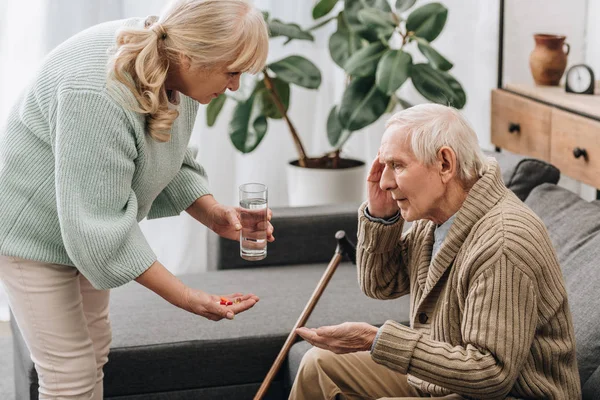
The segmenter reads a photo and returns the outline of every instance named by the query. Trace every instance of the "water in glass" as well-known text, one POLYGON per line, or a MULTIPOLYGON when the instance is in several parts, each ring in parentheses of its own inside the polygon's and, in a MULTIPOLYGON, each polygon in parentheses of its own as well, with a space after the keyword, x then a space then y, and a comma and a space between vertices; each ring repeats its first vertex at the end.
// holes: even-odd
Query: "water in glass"
POLYGON ((241 220, 242 228, 240 240, 240 254, 242 258, 254 261, 264 259, 267 254, 267 200, 256 198, 244 199, 240 200, 241 214, 241 220))

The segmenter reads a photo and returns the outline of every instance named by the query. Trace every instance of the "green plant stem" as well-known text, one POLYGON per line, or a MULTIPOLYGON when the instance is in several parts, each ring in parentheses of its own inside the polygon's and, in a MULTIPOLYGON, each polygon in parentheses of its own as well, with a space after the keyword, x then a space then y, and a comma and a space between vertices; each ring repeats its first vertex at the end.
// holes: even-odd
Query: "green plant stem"
POLYGON ((263 70, 264 78, 264 82, 266 87, 271 95, 278 110, 287 124, 295 144, 297 150, 299 155, 299 163, 300 167, 306 167, 306 160, 307 158, 305 150, 294 126, 290 120, 288 116, 282 101, 279 95, 275 89, 273 82, 266 69, 263 70))
POLYGON ((401 47, 405 47, 403 46, 414 36, 414 32, 410 31, 409 31, 405 33, 407 34, 401 34, 403 41, 402 39, 402 43, 401 47))
POLYGON ((339 157, 341 149, 346 143, 351 136, 351 132, 348 134, 347 134, 343 141, 338 144, 336 152, 337 152, 337 156, 339 157))
POLYGON ((333 167, 334 169, 338 168, 340 159, 340 149, 337 149, 333 154, 333 167))
POLYGON ((320 22, 306 29, 306 31, 310 32, 315 30, 325 25, 331 21, 335 19, 337 19, 337 15, 336 15, 320 22))

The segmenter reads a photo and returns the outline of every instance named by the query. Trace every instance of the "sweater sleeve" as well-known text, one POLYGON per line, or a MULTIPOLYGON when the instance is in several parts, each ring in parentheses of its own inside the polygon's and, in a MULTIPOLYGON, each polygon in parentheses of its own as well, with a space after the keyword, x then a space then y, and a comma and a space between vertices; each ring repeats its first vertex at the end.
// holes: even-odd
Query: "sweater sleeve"
POLYGON ((385 224, 373 221, 365 215, 366 201, 359 209, 359 221, 357 251, 357 263, 359 283, 362 291, 369 297, 380 299, 393 299, 409 293, 410 285, 409 276, 407 268, 408 260, 408 243, 410 239, 411 231, 407 232, 403 238, 402 233, 404 221, 401 217, 395 222, 391 224, 385 224))
POLYGON ((433 340, 417 331, 389 320, 380 328, 381 332, 372 349, 372 359, 402 373, 408 373, 423 380, 462 395, 490 399, 504 399, 514 385, 531 348, 537 323, 537 300, 533 280, 502 255, 499 260, 480 274, 469 288, 463 310, 461 332, 465 345, 453 346, 447 343, 433 340))
POLYGON ((156 257, 140 230, 137 220, 138 204, 132 185, 137 153, 134 137, 124 110, 103 93, 74 90, 60 93, 57 103, 53 148, 55 155, 55 180, 58 215, 62 238, 67 252, 76 267, 97 289, 108 289, 122 285, 136 278, 153 264, 156 257))
POLYGON ((205 195, 210 194, 207 175, 203 167, 196 161, 197 149, 190 147, 186 151, 180 171, 154 201, 147 217, 149 219, 153 219, 174 216, 178 215, 192 204, 197 199, 205 195))

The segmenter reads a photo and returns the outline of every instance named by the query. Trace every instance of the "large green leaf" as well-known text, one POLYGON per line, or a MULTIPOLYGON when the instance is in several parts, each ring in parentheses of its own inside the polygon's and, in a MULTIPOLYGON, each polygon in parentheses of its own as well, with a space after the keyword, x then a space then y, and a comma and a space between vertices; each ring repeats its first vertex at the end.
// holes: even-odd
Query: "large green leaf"
POLYGON ((397 24, 391 12, 385 12, 376 8, 366 8, 358 11, 358 18, 361 23, 368 28, 376 32, 378 37, 382 39, 388 40, 391 36, 397 26, 397 24))
POLYGON ((287 82, 311 89, 318 89, 321 83, 321 74, 319 69, 309 60, 303 57, 293 55, 268 65, 268 68, 272 70, 277 76, 279 78, 287 82))
POLYGON ((328 116, 327 123, 326 128, 327 126, 327 135, 330 145, 335 147, 338 144, 343 132, 343 128, 341 123, 339 117, 337 110, 337 106, 334 106, 331 110, 328 116))
POLYGON ((340 12, 337 18, 338 27, 337 31, 332 34, 329 39, 329 48, 330 54, 334 62, 343 69, 346 62, 352 55, 363 47, 363 41, 360 36, 359 36, 348 28, 345 20, 344 13, 340 12))
POLYGON ((206 109, 206 113, 207 125, 212 128, 226 100, 226 95, 220 94, 217 98, 213 99, 208 105, 206 109))
POLYGON ((358 51, 351 56, 344 65, 344 69, 349 75, 362 77, 374 75, 376 71, 378 63, 382 56, 387 51, 387 47, 379 42, 370 44, 366 47, 358 51))
POLYGON ((298 24, 290 23, 285 23, 277 19, 273 19, 268 22, 271 37, 275 37, 284 36, 291 40, 292 39, 305 40, 314 41, 314 38, 312 34, 303 30, 298 24))
POLYGON ((416 0, 396 0, 395 6, 397 13, 401 13, 409 9, 415 4, 416 0))
POLYGON ((444 57, 433 48, 425 39, 417 37, 416 40, 418 44, 418 47, 421 52, 430 62, 434 67, 440 70, 445 71, 450 70, 454 65, 444 57))
POLYGON ((268 127, 267 118, 260 114, 260 110, 256 107, 255 100, 256 96, 252 95, 245 101, 238 103, 234 109, 233 115, 229 125, 229 132, 230 140, 239 151, 243 153, 250 153, 258 146, 264 137, 268 127))
POLYGON ((388 0, 360 0, 364 7, 372 7, 377 8, 383 11, 389 12, 393 11, 392 10, 389 4, 388 0))
POLYGON ((406 29, 413 32, 416 36, 424 38, 429 42, 432 42, 440 34, 444 27, 448 13, 448 9, 443 5, 439 3, 429 3, 414 10, 408 17, 406 23, 406 29))
POLYGON ((410 54, 400 50, 390 50, 380 60, 377 68, 376 81, 378 87, 383 93, 391 94, 398 90, 402 85, 410 76, 410 71, 412 64, 412 58, 410 54))
POLYGON ((345 33, 351 32, 351 30, 348 24, 345 10, 343 10, 338 13, 337 18, 337 31, 339 31, 345 33))
POLYGON ((440 72, 440 73, 444 78, 447 83, 453 91, 454 95, 452 106, 458 109, 462 109, 466 104, 467 98, 466 93, 461 85, 452 75, 447 72, 440 72))
MULTIPOLYGON (((257 107, 261 110, 261 114, 269 118, 276 119, 280 119, 283 117, 276 106, 272 93, 267 89, 264 81, 259 81, 254 91, 256 96, 257 107)), ((275 78, 271 78, 274 88, 282 102, 285 110, 288 111, 290 100, 290 84, 276 77, 275 78)))
POLYGON ((314 7, 312 11, 313 19, 318 19, 328 14, 334 8, 338 1, 339 0, 320 0, 314 7))
POLYGON ((339 111, 339 119, 344 129, 351 131, 359 130, 369 125, 377 120, 385 111, 389 102, 390 97, 377 88, 374 77, 363 77, 353 79, 343 94, 341 105, 339 111))
POLYGON ((398 25, 391 12, 384 11, 377 8, 372 7, 368 7, 363 9, 359 10, 357 15, 360 22, 368 26, 377 27, 390 27, 394 28, 398 25))
POLYGON ((350 30, 372 42, 379 39, 377 31, 364 25, 358 18, 358 12, 366 8, 376 8, 385 12, 391 12, 391 8, 386 0, 344 0, 344 16, 350 30))
POLYGON ((459 109, 463 108, 466 103, 466 94, 459 82, 448 73, 435 69, 430 64, 415 64, 411 69, 411 78, 414 86, 424 97, 433 102, 451 106, 459 109))

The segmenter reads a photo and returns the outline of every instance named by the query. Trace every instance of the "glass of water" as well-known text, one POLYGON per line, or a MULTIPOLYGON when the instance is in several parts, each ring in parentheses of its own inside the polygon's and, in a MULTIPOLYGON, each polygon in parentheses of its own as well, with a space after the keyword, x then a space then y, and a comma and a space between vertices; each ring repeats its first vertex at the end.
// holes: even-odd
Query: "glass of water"
POLYGON ((240 186, 239 189, 242 228, 240 236, 240 255, 243 259, 251 261, 256 261, 264 259, 267 254, 267 233, 268 221, 267 217, 268 201, 268 190, 266 185, 258 183, 247 183, 240 186))

